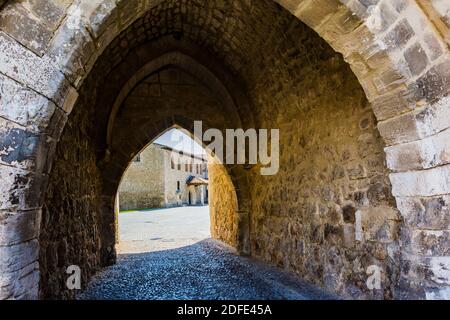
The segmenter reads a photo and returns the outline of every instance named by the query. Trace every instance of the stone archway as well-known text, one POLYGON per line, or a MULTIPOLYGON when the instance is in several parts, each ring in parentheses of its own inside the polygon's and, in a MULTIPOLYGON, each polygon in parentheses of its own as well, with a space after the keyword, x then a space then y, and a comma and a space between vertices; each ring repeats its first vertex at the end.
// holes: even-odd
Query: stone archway
MULTIPOLYGON (((2 81, 0 119, 2 155, 0 164, 1 188, 0 205, 2 220, 0 227, 0 249, 3 259, 0 264, 3 276, 0 285, 2 298, 36 297, 38 283, 37 242, 44 193, 52 166, 53 155, 68 118, 82 97, 85 104, 96 105, 81 90, 92 93, 98 88, 88 79, 94 68, 105 77, 129 53, 138 66, 142 55, 132 49, 158 36, 148 27, 160 22, 161 12, 174 14, 164 15, 165 33, 177 39, 191 39, 193 35, 239 80, 235 83, 221 79, 227 86, 248 87, 257 68, 244 68, 256 62, 274 72, 263 74, 273 80, 277 72, 288 80, 295 78, 299 68, 279 68, 277 60, 288 66, 298 53, 299 38, 283 37, 271 61, 260 58, 246 43, 262 52, 265 44, 275 45, 259 34, 276 36, 283 29, 287 34, 297 27, 308 35, 304 40, 307 46, 309 33, 293 23, 285 8, 314 30, 337 52, 341 53, 357 77, 378 120, 377 126, 386 146, 386 154, 393 194, 402 218, 400 247, 395 258, 399 272, 396 297, 440 298, 448 296, 448 227, 449 159, 448 155, 449 99, 448 9, 431 2, 407 0, 403 1, 380 1, 374 6, 367 6, 365 1, 278 1, 285 10, 269 1, 248 2, 222 1, 204 6, 195 1, 180 5, 173 1, 103 1, 61 5, 51 0, 45 10, 37 6, 25 7, 13 1, 1 3, 0 24, 0 76, 2 81), (248 28, 253 19, 277 19, 272 31, 257 23, 260 32, 248 28)), ((301 100, 297 91, 288 89, 286 83, 273 81, 272 108, 280 109, 282 105, 295 105, 301 100)), ((270 123, 259 114, 243 112, 239 115, 243 124, 252 123, 259 127, 270 123)), ((246 93, 253 103, 264 101, 264 97, 254 93, 261 88, 250 87, 246 93)), ((285 225, 292 237, 297 233, 295 224, 285 225)), ((95 157, 102 159, 105 148, 100 147, 95 157)), ((342 206, 343 212, 348 218, 353 210, 342 206)), ((113 78, 111 84, 120 83, 120 78, 113 78)), ((280 204, 266 204, 271 210, 280 204)), ((309 211, 320 213, 320 206, 309 211)), ((271 262, 284 259, 267 257, 271 262)), ((169 44, 160 43, 161 48, 169 44)))

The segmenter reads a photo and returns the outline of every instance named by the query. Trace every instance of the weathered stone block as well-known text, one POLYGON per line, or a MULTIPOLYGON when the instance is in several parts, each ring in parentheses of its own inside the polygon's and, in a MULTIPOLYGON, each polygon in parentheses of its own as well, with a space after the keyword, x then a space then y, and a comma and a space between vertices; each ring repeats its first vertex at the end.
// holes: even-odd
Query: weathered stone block
POLYGON ((15 166, 24 169, 31 169, 34 165, 34 155, 38 147, 39 141, 39 137, 37 134, 26 131, 23 127, 19 126, 12 122, 6 121, 0 118, 0 162, 9 165, 15 166))
POLYGON ((0 11, 0 28, 9 35, 37 54, 39 55, 43 55, 49 41, 53 35, 53 31, 36 16, 31 14, 21 5, 17 5, 17 3, 11 3, 0 11))
POLYGON ((448 107, 450 104, 450 96, 446 96, 433 103, 416 110, 414 112, 405 114, 388 120, 382 121, 378 123, 378 128, 387 145, 399 144, 421 139, 441 131, 450 127, 450 108, 448 107))
POLYGON ((58 69, 66 75, 68 79, 75 87, 79 86, 85 76, 85 66, 91 57, 95 54, 96 48, 93 40, 84 25, 74 26, 69 23, 66 23, 61 26, 53 37, 48 49, 47 56, 58 69))
POLYGON ((450 95, 448 95, 439 99, 428 105, 420 109, 415 112, 420 136, 422 138, 439 132, 450 127, 450 95))
POLYGON ((450 165, 443 166, 423 171, 415 171, 400 173, 394 173, 390 175, 391 182, 393 187, 392 191, 395 197, 430 196, 441 195, 450 193, 450 165))
POLYGON ((367 11, 368 15, 366 19, 365 23, 370 30, 375 34, 381 33, 387 30, 397 19, 397 12, 390 6, 388 1, 359 1, 368 9, 367 11))
POLYGON ((118 17, 118 21, 119 25, 123 28, 127 26, 137 18, 143 12, 142 10, 145 6, 146 1, 142 0, 134 1, 136 2, 124 1, 122 0, 117 2, 118 17))
POLYGON ((408 142, 412 140, 416 140, 420 138, 415 117, 413 114, 409 113, 398 117, 383 121, 378 123, 378 128, 380 133, 387 145, 392 145, 400 143, 408 142))
POLYGON ((448 287, 445 287, 441 288, 433 288, 427 289, 425 294, 426 296, 426 300, 441 300, 439 301, 446 300, 450 300, 450 288, 448 287))
POLYGON ((435 135, 418 141, 393 146, 385 148, 386 154, 387 164, 390 169, 394 171, 403 171, 423 169, 428 169, 436 166, 450 163, 450 130, 448 129, 435 135))
POLYGON ((399 87, 383 95, 379 95, 374 98, 371 102, 373 110, 376 116, 379 121, 391 118, 412 110, 416 107, 416 103, 414 99, 414 92, 403 87, 399 87))
POLYGON ((443 44, 439 41, 434 33, 427 33, 424 37, 424 43, 426 44, 425 49, 427 50, 430 60, 433 61, 440 57, 444 52, 444 48, 443 44))
POLYGON ((430 102, 434 102, 440 97, 448 94, 450 90, 450 60, 446 60, 430 69, 427 73, 417 80, 417 85, 419 90, 417 94, 417 98, 424 98, 430 102))
POLYGON ((396 25, 386 36, 383 40, 383 42, 389 50, 397 50, 402 48, 414 35, 414 31, 406 19, 401 19, 396 25))
POLYGON ((16 213, 2 212, 0 210, 0 246, 12 245, 28 241, 37 238, 39 234, 41 211, 39 210, 31 210, 33 211, 20 212, 16 213))
MULTIPOLYGON (((38 257, 38 240, 32 240, 30 241, 10 246, 0 246, 0 270, 2 270, 2 275, 11 273, 15 271, 18 271, 33 263, 37 261, 38 257)), ((6 278, 1 277, 0 287, 4 286, 6 278)))
POLYGON ((301 4, 296 10, 294 14, 310 27, 314 29, 316 27, 323 21, 327 18, 329 18, 331 14, 337 12, 342 5, 341 1, 333 0, 308 0, 301 3, 301 4))
POLYGON ((56 108, 55 104, 48 99, 25 87, 19 83, 12 80, 0 74, 0 116, 15 122, 25 127, 34 132, 41 132, 48 126, 51 118, 56 108))
POLYGON ((401 240, 403 251, 411 254, 412 255, 418 255, 431 257, 434 256, 445 256, 449 255, 450 249, 449 250, 450 235, 448 231, 436 230, 423 230, 405 227, 402 227, 401 232, 401 240))
POLYGON ((0 164, 0 179, 2 182, 0 185, 0 210, 9 210, 13 209, 22 210, 26 210, 39 208, 42 204, 44 195, 41 191, 42 186, 44 186, 48 177, 41 175, 35 175, 34 173, 16 168, 0 164))
POLYGON ((379 176, 370 180, 370 184, 367 190, 367 199, 370 205, 377 207, 385 205, 391 205, 394 203, 393 198, 391 192, 391 187, 389 183, 385 181, 383 176, 379 176))
POLYGON ((418 255, 412 255, 404 254, 402 263, 404 275, 408 277, 408 281, 413 282, 421 281, 419 286, 426 292, 440 292, 445 289, 450 285, 450 257, 446 256, 436 257, 426 257, 418 255))
POLYGON ((353 248, 355 244, 355 226, 352 224, 344 224, 343 227, 343 242, 345 247, 348 248, 353 248))
POLYGON ((9 122, 0 118, 0 164, 4 164, 9 166, 13 166, 25 170, 34 171, 41 173, 48 173, 48 167, 51 162, 47 161, 52 157, 56 141, 44 134, 39 134, 31 132, 20 126, 12 122, 9 122))
POLYGON ((416 43, 410 47, 405 50, 404 56, 409 68, 412 75, 412 76, 416 76, 420 74, 427 66, 429 62, 426 54, 424 50, 420 45, 419 43, 416 43))
POLYGON ((379 75, 375 75, 372 77, 374 85, 377 90, 377 92, 381 95, 385 94, 399 87, 404 83, 406 79, 400 71, 389 68, 379 73, 379 75))
POLYGON ((413 228, 418 228, 434 230, 445 230, 450 229, 450 198, 447 196, 437 196, 439 197, 423 198, 413 198, 409 197, 403 198, 397 198, 397 204, 398 208, 401 213, 406 225, 413 228))
POLYGON ((394 241, 398 238, 398 226, 400 219, 398 212, 394 209, 390 207, 377 207, 365 206, 358 210, 357 214, 357 222, 360 218, 361 224, 357 223, 356 226, 356 233, 360 233, 365 241, 372 241, 384 243, 390 243, 394 241))
POLYGON ((39 0, 27 0, 27 8, 31 11, 42 20, 45 24, 49 26, 54 30, 59 26, 66 13, 68 8, 75 0, 50 0, 43 2, 39 0))
POLYGON ((10 273, 8 272, 0 274, 0 300, 7 299, 16 300, 34 300, 39 298, 39 266, 38 261, 30 264, 19 270, 14 271, 10 273))
POLYGON ((13 40, 3 32, 0 32, 0 52, 3 52, 0 56, 0 72, 33 89, 42 94, 54 102, 59 106, 62 106, 69 84, 62 73, 55 69, 47 59, 42 59, 13 40))
POLYGON ((427 259, 427 266, 429 266, 430 275, 430 279, 434 282, 439 285, 443 285, 450 286, 450 256, 441 257, 434 257, 427 259))

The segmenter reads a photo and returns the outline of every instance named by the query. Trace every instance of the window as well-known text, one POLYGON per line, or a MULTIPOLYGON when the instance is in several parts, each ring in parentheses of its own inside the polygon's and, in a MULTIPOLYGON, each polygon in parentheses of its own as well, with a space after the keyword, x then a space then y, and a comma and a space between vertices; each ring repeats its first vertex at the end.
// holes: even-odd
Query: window
POLYGON ((171 158, 171 169, 175 169, 175 163, 173 158, 171 158))
POLYGON ((185 165, 185 171, 188 172, 189 170, 189 165, 187 162, 185 165))
POLYGON ((180 181, 177 181, 177 190, 180 190, 180 181))
POLYGON ((193 166, 192 162, 189 166, 189 167, 190 170, 188 171, 193 172, 193 166))
POLYGON ((181 168, 181 164, 182 163, 178 162, 177 167, 177 168, 180 172, 181 170, 182 166, 181 168))
POLYGON ((133 161, 133 162, 138 163, 142 162, 141 161, 141 155, 140 154, 136 155, 136 156, 133 161))

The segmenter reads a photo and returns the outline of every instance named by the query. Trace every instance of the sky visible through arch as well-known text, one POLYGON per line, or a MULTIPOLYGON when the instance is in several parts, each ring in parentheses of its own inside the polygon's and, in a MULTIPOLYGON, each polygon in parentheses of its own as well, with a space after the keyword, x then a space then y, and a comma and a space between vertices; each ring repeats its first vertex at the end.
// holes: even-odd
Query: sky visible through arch
POLYGON ((156 143, 163 145, 188 153, 198 155, 206 154, 205 153, 204 149, 197 143, 187 135, 181 131, 177 129, 171 129, 154 141, 156 143))

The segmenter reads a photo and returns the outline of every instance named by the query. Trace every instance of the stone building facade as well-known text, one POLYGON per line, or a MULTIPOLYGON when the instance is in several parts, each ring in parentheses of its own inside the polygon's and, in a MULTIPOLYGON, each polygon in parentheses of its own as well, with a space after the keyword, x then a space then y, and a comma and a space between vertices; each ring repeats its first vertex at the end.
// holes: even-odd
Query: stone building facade
POLYGON ((208 173, 206 156, 183 153, 182 154, 169 147, 155 143, 153 143, 136 156, 131 163, 124 176, 119 187, 119 200, 120 210, 127 210, 157 208, 173 207, 187 205, 205 205, 208 201, 208 173))
POLYGON ((227 165, 210 171, 214 236, 234 245, 239 251, 286 269, 342 295, 363 299, 449 299, 450 295, 450 2, 443 0, 167 0, 24 1, 0 0, 0 299, 72 298, 74 294, 65 287, 67 265, 80 265, 84 283, 102 267, 115 262, 115 200, 120 181, 130 162, 144 146, 175 125, 191 131, 195 120, 202 120, 208 128, 278 128, 281 132, 280 174, 270 177, 259 176, 258 165, 227 165), (382 289, 370 290, 365 284, 368 268, 374 265, 382 269, 382 289))

